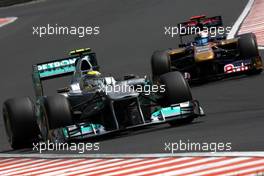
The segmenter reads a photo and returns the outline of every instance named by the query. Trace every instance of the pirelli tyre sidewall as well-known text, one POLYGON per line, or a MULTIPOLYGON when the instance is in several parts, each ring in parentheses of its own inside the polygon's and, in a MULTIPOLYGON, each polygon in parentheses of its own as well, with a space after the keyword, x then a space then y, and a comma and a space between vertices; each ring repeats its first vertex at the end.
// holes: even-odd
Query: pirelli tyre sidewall
POLYGON ((24 98, 19 98, 9 99, 4 102, 3 107, 3 115, 7 136, 10 144, 13 149, 18 149, 32 146, 33 142, 38 140, 38 136, 39 132, 36 120, 35 106, 34 105, 29 97, 22 97, 24 98))

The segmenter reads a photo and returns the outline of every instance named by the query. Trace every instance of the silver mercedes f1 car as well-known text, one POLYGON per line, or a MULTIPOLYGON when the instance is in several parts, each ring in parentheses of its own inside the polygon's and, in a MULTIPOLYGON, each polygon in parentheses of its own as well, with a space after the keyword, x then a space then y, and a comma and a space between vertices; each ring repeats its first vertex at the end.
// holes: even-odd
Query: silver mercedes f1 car
POLYGON ((191 123, 194 118, 204 115, 204 111, 200 106, 198 101, 193 99, 188 84, 180 72, 172 72, 161 75, 159 84, 154 84, 146 77, 140 78, 133 75, 126 75, 123 80, 117 80, 113 77, 105 77, 101 75, 95 54, 89 48, 72 51, 70 57, 49 62, 33 65, 33 70, 32 75, 35 94, 35 102, 28 97, 9 99, 4 102, 3 109, 3 114, 7 135, 12 148, 16 149, 29 146, 32 142, 42 140, 42 141, 65 142, 93 137, 135 128, 139 128, 148 125, 152 125, 164 123, 168 123, 172 126, 181 123, 191 123), (45 80, 61 77, 61 76, 71 75, 71 80, 69 86, 57 90, 57 95, 53 96, 45 96, 42 84, 45 80))

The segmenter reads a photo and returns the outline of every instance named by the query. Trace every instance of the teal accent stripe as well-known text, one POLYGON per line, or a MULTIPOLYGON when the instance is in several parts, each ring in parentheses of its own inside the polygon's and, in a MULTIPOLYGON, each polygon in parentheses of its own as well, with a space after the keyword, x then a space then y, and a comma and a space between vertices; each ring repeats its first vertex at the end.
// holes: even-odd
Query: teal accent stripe
POLYGON ((166 117, 180 115, 181 113, 181 108, 177 106, 178 107, 171 107, 161 108, 161 109, 157 111, 152 114, 153 116, 157 117, 161 116, 162 113, 164 117, 165 116, 166 117))
POLYGON ((75 70, 75 66, 66 66, 68 67, 58 68, 57 68, 53 70, 49 70, 43 71, 39 73, 41 79, 42 78, 51 76, 58 75, 68 73, 76 71, 75 70))

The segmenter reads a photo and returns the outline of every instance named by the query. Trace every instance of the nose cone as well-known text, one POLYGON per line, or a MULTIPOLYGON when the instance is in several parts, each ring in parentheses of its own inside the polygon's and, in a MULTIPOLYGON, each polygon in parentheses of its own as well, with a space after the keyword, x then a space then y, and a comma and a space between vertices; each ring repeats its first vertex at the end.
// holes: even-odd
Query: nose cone
POLYGON ((199 47, 196 47, 195 50, 195 61, 198 62, 205 62, 203 61, 213 60, 215 56, 213 51, 211 47, 207 46, 203 46, 199 47))

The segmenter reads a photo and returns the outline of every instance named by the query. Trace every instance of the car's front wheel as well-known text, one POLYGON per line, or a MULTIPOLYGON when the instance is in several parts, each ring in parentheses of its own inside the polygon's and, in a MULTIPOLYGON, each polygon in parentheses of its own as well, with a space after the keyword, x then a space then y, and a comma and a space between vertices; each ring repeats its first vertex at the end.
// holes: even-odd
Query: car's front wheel
MULTIPOLYGON (((240 57, 243 59, 254 59, 254 64, 258 65, 262 65, 262 60, 261 60, 258 48, 258 46, 255 34, 253 33, 247 33, 238 36, 238 45, 240 53, 240 57)), ((246 74, 251 75, 260 74, 263 70, 263 68, 261 67, 257 68, 255 68, 246 74)))
POLYGON ((168 104, 176 104, 192 100, 193 99, 192 96, 189 85, 188 83, 180 72, 176 71, 172 72, 171 72, 161 75, 160 78, 160 84, 163 85, 164 85, 165 92, 163 94, 165 99, 168 104))
POLYGON ((42 136, 44 140, 49 140, 54 141, 55 138, 60 138, 60 136, 54 136, 54 130, 68 126, 73 125, 73 122, 71 108, 70 104, 67 98, 61 95, 55 95, 57 96, 52 96, 44 98, 43 101, 43 107, 42 105, 43 110, 42 125, 44 126, 42 132, 42 136))
POLYGON ((171 71, 171 62, 167 51, 155 51, 152 56, 151 59, 152 78, 153 82, 158 82, 160 76, 163 74, 167 73, 171 71))
POLYGON ((238 45, 240 53, 240 55, 243 59, 247 59, 257 57, 259 56, 259 54, 257 42, 255 34, 251 33, 247 33, 238 36, 238 45))
MULTIPOLYGON (((177 104, 190 101, 193 100, 192 94, 191 93, 190 88, 187 81, 186 81, 181 73, 177 71, 173 71, 175 72, 171 72, 161 75, 160 78, 160 84, 165 86, 165 92, 163 93, 164 99, 164 100, 167 104, 168 105, 177 104)), ((173 126, 184 123, 190 123, 194 120, 195 116, 191 116, 184 119, 181 119, 169 122, 170 125, 173 126)))

